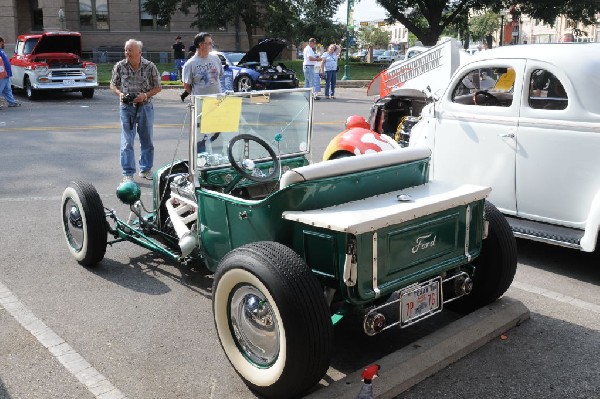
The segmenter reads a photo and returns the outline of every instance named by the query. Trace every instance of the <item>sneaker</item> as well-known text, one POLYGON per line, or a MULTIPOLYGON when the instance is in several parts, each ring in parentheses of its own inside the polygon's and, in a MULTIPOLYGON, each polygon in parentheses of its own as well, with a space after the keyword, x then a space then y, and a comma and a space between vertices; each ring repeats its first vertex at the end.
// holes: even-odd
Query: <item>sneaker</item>
POLYGON ((20 107, 21 105, 22 104, 17 102, 15 103, 9 104, 8 107, 20 107))
POLYGON ((322 99, 318 96, 315 96, 314 99, 315 100, 319 100, 322 99))
POLYGON ((334 96, 329 97, 332 99, 333 99, 337 98, 334 96))
POLYGON ((145 171, 140 171, 138 175, 139 175, 139 177, 150 180, 152 180, 152 172, 149 170, 145 171))
POLYGON ((124 175, 122 179, 122 183, 129 182, 134 182, 134 179, 132 175, 124 175))

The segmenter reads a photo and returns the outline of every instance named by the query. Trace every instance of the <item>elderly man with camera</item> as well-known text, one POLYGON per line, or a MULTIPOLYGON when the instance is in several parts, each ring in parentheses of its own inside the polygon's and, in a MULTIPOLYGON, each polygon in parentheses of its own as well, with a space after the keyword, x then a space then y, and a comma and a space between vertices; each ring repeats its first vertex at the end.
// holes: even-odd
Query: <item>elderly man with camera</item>
POLYGON ((125 58, 117 63, 113 68, 110 89, 120 97, 120 117, 122 129, 121 136, 120 157, 123 181, 132 181, 136 170, 134 150, 134 143, 136 131, 139 137, 141 154, 139 160, 139 177, 152 179, 151 171, 154 159, 153 133, 154 113, 151 98, 161 91, 159 72, 154 63, 142 57, 142 42, 134 39, 129 39, 125 44, 125 58))

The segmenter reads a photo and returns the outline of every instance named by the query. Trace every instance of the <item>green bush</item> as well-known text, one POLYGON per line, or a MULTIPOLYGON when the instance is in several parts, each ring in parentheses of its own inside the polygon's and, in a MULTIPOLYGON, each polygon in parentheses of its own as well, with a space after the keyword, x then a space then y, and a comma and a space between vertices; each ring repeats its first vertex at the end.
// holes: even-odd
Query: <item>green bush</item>
MULTIPOLYGON (((352 80, 370 80, 378 73, 388 66, 380 64, 372 64, 361 62, 349 62, 349 75, 352 80)), ((109 85, 113 68, 113 64, 98 64, 98 80, 101 85, 109 85)), ((297 60, 293 61, 276 61, 276 64, 280 62, 292 69, 296 71, 298 79, 302 82, 304 81, 302 60, 297 60)), ((161 75, 165 71, 170 72, 174 71, 174 67, 172 63, 164 64, 157 63, 156 65, 161 75)), ((339 63, 338 79, 341 79, 344 74, 344 60, 342 59, 339 63)), ((180 85, 182 81, 163 81, 162 85, 180 85)))

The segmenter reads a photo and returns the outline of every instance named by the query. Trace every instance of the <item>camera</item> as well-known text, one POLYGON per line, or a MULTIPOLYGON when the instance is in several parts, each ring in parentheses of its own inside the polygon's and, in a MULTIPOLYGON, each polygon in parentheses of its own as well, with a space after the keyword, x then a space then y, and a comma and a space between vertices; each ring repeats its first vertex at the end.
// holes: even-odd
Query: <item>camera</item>
POLYGON ((184 91, 180 96, 182 102, 184 102, 186 97, 187 97, 191 94, 186 91, 184 91))
POLYGON ((138 95, 137 93, 128 93, 123 96, 122 101, 125 104, 133 104, 133 103, 135 99, 138 95))

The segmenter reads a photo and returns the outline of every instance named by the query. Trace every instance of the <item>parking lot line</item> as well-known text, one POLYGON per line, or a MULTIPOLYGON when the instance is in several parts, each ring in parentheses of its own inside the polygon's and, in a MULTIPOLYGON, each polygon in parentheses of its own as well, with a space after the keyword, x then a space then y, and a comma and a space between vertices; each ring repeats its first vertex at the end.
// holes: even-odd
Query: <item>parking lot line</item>
POLYGON ((0 281, 0 304, 17 322, 34 336, 61 364, 97 398, 123 399, 127 397, 112 384, 66 342, 43 322, 38 318, 0 281))
POLYGON ((553 291, 548 290, 537 286, 517 281, 513 281, 512 287, 516 288, 532 293, 540 295, 553 300, 571 305, 577 307, 581 309, 588 310, 596 313, 600 313, 600 306, 595 304, 591 303, 572 297, 553 291))

